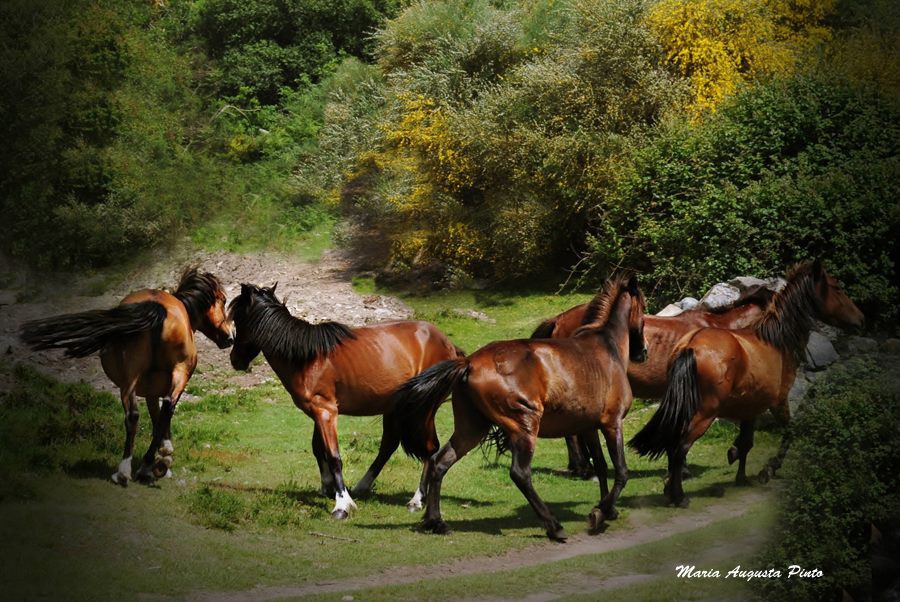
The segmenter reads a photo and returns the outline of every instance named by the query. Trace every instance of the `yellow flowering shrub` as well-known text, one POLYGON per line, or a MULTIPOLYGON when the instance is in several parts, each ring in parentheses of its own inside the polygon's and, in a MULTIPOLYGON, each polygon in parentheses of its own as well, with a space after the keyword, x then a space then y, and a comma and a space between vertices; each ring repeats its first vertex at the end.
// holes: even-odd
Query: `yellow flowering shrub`
POLYGON ((668 59, 680 73, 691 79, 693 99, 690 109, 696 114, 713 109, 725 98, 733 94, 742 82, 767 75, 789 75, 803 52, 829 38, 829 30, 822 25, 824 19, 834 8, 835 0, 662 0, 649 11, 647 18, 666 51, 668 59))

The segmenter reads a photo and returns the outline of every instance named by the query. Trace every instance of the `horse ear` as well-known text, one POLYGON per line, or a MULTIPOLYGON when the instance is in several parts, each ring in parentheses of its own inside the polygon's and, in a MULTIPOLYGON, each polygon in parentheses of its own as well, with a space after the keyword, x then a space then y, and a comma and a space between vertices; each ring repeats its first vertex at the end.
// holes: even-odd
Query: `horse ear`
POLYGON ((273 285, 270 290, 270 292, 274 294, 276 289, 278 285, 278 281, 276 281, 273 285))
POLYGON ((247 295, 251 294, 252 286, 246 283, 242 283, 241 286, 241 295, 247 295))
POLYGON ((636 274, 631 274, 628 281, 627 286, 628 293, 636 297, 639 295, 638 284, 638 279, 636 274))
POLYGON ((821 257, 816 257, 812 265, 811 272, 813 276, 816 281, 821 280, 824 276, 824 268, 823 263, 821 257))

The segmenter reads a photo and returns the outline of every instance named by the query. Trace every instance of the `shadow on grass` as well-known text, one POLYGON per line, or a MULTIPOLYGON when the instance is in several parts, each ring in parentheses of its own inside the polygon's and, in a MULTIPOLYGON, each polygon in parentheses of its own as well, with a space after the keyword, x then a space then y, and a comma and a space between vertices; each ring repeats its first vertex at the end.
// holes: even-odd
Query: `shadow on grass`
MULTIPOLYGON (((535 538, 546 539, 540 520, 529 505, 523 504, 517 508, 512 515, 468 519, 454 518, 447 521, 453 531, 461 533, 479 533, 491 535, 502 535, 504 529, 519 529, 526 527, 535 526, 535 538)), ((548 503, 551 512, 559 521, 584 521, 584 515, 574 512, 572 508, 581 502, 572 501, 560 503, 548 503)), ((420 531, 421 516, 415 516, 412 526, 409 521, 390 523, 386 522, 372 523, 358 523, 359 527, 376 530, 405 530, 420 531)), ((449 497, 442 497, 442 501, 455 498, 449 497)))

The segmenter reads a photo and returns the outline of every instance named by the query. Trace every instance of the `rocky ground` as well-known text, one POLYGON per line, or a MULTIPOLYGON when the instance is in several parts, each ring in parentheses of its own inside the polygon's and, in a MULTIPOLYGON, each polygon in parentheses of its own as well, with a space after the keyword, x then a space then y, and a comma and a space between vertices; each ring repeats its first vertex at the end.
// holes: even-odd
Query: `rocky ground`
MULTIPOLYGON (((0 352, 15 361, 27 361, 58 378, 70 382, 84 381, 100 389, 114 391, 113 386, 103 373, 97 358, 65 359, 60 351, 31 351, 18 341, 17 333, 24 322, 59 314, 112 307, 131 291, 147 288, 174 288, 184 267, 195 265, 218 276, 224 284, 229 300, 239 293, 241 282, 268 286, 278 282, 277 293, 286 303, 292 314, 313 322, 336 320, 354 326, 394 319, 408 319, 413 311, 396 298, 379 295, 361 295, 354 291, 351 282, 352 259, 343 251, 329 250, 316 262, 301 261, 286 255, 267 253, 239 254, 224 252, 180 251, 163 260, 132 268, 114 277, 91 275, 73 277, 69 274, 25 272, 6 262, 0 265, 0 352)), ((264 362, 249 373, 237 373, 230 368, 227 351, 221 351, 210 341, 198 333, 197 342, 199 357, 198 372, 215 375, 216 379, 238 386, 252 385, 272 377, 272 372, 264 362)))

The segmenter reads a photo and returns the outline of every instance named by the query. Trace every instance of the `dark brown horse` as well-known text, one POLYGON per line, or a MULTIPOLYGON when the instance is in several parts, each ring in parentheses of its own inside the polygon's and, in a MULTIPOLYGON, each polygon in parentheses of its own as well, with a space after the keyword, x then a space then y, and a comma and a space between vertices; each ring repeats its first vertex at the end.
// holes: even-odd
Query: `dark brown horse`
MULTIPOLYGON (((816 318, 835 326, 861 327, 864 319, 861 312, 818 261, 793 266, 788 272, 786 286, 774 296, 763 315, 749 328, 735 330, 700 328, 688 334, 678 343, 669 375, 669 384, 658 410, 648 423, 629 443, 640 455, 656 458, 666 453, 670 471, 664 493, 671 504, 683 506, 686 502, 682 486, 681 470, 690 447, 709 427, 718 416, 740 422, 740 432, 735 445, 729 452, 729 462, 739 461, 736 479, 737 484, 747 484, 745 469, 747 454, 752 447, 756 417, 770 409, 784 424, 789 421, 788 393, 793 383, 797 368, 804 355, 810 332, 816 318)), ((762 480, 767 480, 780 465, 790 438, 785 437, 780 451, 761 473, 762 480)))
MULTIPOLYGON (((740 298, 732 305, 715 311, 689 310, 674 316, 645 315, 645 333, 648 349, 648 358, 646 362, 628 364, 628 375, 634 397, 644 399, 660 399, 666 391, 668 366, 675 345, 686 333, 701 327, 710 327, 732 329, 747 327, 756 321, 762 314, 774 292, 762 286, 753 286, 742 292, 740 298)), ((564 338, 572 336, 579 327, 595 320, 597 309, 593 302, 579 305, 541 323, 530 338, 564 338)), ((566 437, 569 461, 568 468, 574 474, 583 478, 590 478, 594 473, 586 447, 577 437, 566 437)))
POLYGON ((556 438, 580 433, 588 443, 600 485, 601 499, 588 517, 594 530, 607 518, 616 518, 615 503, 627 480, 622 424, 633 399, 626 374, 628 361, 642 361, 647 356, 642 326, 644 302, 635 278, 616 277, 608 281, 596 300, 596 321, 582 328, 572 338, 543 340, 527 339, 489 343, 469 357, 441 362, 403 385, 396 395, 405 419, 416 423, 421 415, 431 415, 452 390, 455 430, 449 442, 433 457, 429 477, 424 528, 442 534, 449 530, 440 513, 440 491, 442 479, 451 466, 493 431, 498 446, 512 451, 511 477, 539 516, 550 539, 564 541, 566 532, 531 485, 531 464, 537 437, 556 438), (615 470, 614 488, 608 490, 606 468, 597 432, 598 427, 604 433, 615 470))
MULTIPOLYGON (((378 454, 368 471, 352 491, 354 496, 368 492, 385 464, 401 442, 407 452, 420 458, 429 458, 439 447, 434 421, 436 409, 403 432, 395 415, 393 393, 403 382, 438 362, 459 357, 462 353, 432 324, 419 321, 394 321, 353 329, 336 322, 312 324, 293 316, 275 294, 275 287, 265 288, 244 284, 240 295, 232 301, 229 311, 236 328, 235 343, 231 353, 231 362, 234 369, 245 370, 261 351, 297 406, 315 422, 312 446, 319 467, 323 494, 335 496, 334 518, 345 519, 355 504, 344 483, 336 423, 340 414, 359 416, 383 415, 383 434, 378 454)), ((408 506, 411 511, 420 509, 424 488, 424 476, 430 464, 426 461, 421 482, 408 506)))
POLYGON ((137 474, 142 480, 165 475, 171 463, 174 450, 171 440, 171 419, 176 405, 197 365, 197 354, 193 332, 199 330, 223 349, 232 344, 232 326, 225 314, 226 296, 216 276, 192 268, 185 271, 175 293, 154 289, 145 289, 128 294, 116 308, 64 315, 31 322, 23 325, 21 339, 34 349, 63 348, 69 357, 85 357, 99 351, 104 372, 119 388, 125 416, 125 440, 123 458, 111 479, 124 487, 132 477, 132 453, 139 417, 136 396, 144 396, 153 425, 152 440, 137 474), (157 451, 163 456, 156 462, 157 451))

